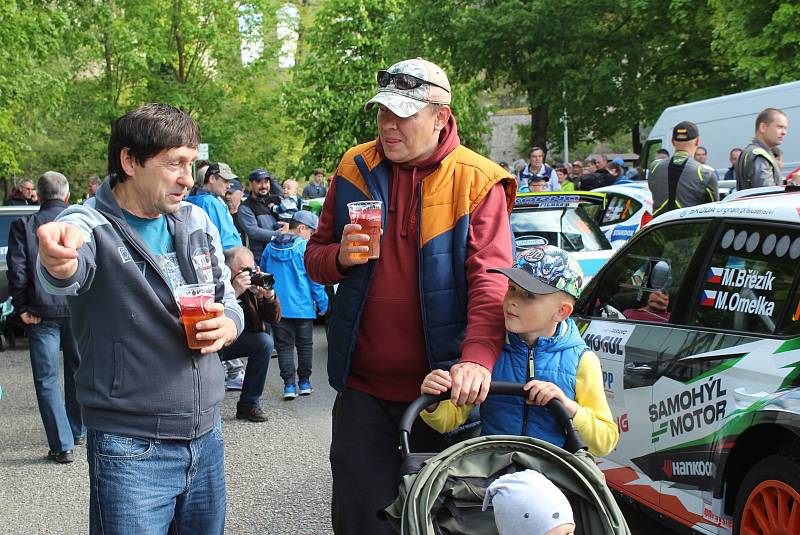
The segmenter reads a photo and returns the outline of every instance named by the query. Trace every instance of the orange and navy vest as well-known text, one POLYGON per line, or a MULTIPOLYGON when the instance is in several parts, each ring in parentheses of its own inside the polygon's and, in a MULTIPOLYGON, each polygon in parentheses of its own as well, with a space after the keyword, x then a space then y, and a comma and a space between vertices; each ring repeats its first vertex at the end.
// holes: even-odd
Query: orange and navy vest
MULTIPOLYGON (((504 181, 509 213, 513 206, 517 181, 500 167, 463 146, 459 145, 442 160, 437 168, 419 183, 417 213, 419 244, 419 285, 422 321, 428 361, 431 368, 448 368, 459 359, 461 343, 466 333, 467 315, 467 296, 466 263, 470 217, 496 183, 504 181)), ((346 384, 357 339, 361 317, 375 266, 375 260, 349 269, 347 278, 339 284, 328 326, 328 371, 330 385, 341 392, 346 384)), ((380 200, 388 207, 392 163, 381 157, 374 141, 351 148, 343 157, 335 177, 334 223, 337 243, 341 241, 344 226, 349 223, 347 203, 364 200, 380 200)), ((385 229, 386 209, 382 225, 385 229)))

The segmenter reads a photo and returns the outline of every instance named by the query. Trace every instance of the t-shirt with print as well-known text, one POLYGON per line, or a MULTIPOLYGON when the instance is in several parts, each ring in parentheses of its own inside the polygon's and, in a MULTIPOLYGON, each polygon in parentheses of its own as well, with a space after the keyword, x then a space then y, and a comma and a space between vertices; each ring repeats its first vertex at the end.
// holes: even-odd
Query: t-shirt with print
POLYGON ((160 266, 163 274, 173 290, 177 287, 186 284, 180 269, 174 245, 174 240, 167 226, 166 217, 162 215, 157 218, 141 218, 123 210, 123 215, 128 223, 141 237, 148 247, 160 266))

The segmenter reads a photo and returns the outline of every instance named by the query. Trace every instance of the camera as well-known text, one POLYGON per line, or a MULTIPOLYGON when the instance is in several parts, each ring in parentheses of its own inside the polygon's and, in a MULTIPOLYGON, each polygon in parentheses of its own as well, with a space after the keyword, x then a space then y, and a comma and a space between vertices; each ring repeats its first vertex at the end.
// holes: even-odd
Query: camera
POLYGON ((274 275, 269 273, 257 272, 256 267, 244 267, 241 272, 249 272, 250 276, 251 286, 257 286, 268 290, 273 288, 275 281, 274 275))

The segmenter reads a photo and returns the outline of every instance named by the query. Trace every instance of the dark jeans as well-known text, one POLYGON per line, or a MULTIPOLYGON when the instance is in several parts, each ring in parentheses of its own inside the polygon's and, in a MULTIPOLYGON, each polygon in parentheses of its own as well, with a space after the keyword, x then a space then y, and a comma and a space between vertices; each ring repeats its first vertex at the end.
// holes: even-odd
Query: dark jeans
POLYGON ((80 362, 77 345, 72 335, 69 317, 51 320, 43 320, 38 324, 25 326, 29 339, 31 365, 39 410, 50 450, 55 453, 74 449, 74 440, 85 433, 76 393, 74 376, 80 362), (62 399, 59 381, 59 351, 63 351, 64 365, 64 398, 62 399))
POLYGON ((239 404, 245 406, 260 406, 267 375, 269 363, 274 345, 272 336, 265 332, 256 332, 244 331, 234 343, 219 352, 221 361, 247 357, 247 363, 239 404))
POLYGON ((275 339, 275 345, 277 349, 280 374, 285 384, 294 384, 296 377, 301 381, 308 380, 312 374, 313 345, 313 319, 282 318, 280 322, 272 327, 275 339), (294 347, 297 347, 298 363, 296 369, 294 359, 294 347))
MULTIPOLYGON (((332 522, 335 535, 395 535, 394 531, 388 522, 381 520, 375 515, 396 498, 400 481, 399 420, 409 403, 385 401, 361 392, 348 390, 337 396, 332 413, 332 442, 330 450, 330 459, 333 478, 332 507, 332 522)), ((411 436, 411 450, 418 452, 440 452, 447 446, 446 438, 427 426, 422 420, 418 419, 413 426, 411 436)))

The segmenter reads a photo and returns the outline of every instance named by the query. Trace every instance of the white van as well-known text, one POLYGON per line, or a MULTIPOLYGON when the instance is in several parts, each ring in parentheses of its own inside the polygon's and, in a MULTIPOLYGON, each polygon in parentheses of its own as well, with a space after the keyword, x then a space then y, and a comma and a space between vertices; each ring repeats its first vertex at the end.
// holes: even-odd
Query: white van
POLYGON ((754 135, 755 120, 759 112, 768 107, 779 108, 787 114, 789 126, 788 133, 781 147, 784 153, 784 175, 800 165, 800 81, 669 107, 665 109, 653 127, 643 148, 639 164, 644 169, 652 162, 658 149, 664 147, 672 154, 674 150, 671 144, 672 129, 678 123, 685 120, 691 121, 698 125, 702 145, 708 149, 708 159, 707 164, 719 170, 720 178, 729 165, 729 151, 735 147, 744 148, 754 135))

